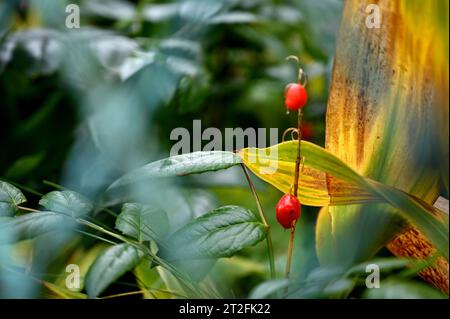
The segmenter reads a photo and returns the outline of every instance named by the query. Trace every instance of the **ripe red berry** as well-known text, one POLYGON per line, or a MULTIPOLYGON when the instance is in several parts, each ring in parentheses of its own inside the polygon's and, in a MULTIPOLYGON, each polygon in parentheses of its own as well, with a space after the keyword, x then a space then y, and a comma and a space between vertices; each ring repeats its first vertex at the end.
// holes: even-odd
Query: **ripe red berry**
POLYGON ((303 107, 306 104, 307 100, 307 92, 304 86, 300 84, 294 83, 292 83, 287 86, 286 90, 285 99, 285 104, 288 110, 296 111, 303 107))
POLYGON ((300 203, 296 197, 290 194, 285 194, 279 201, 276 206, 276 216, 279 223, 286 229, 291 228, 294 222, 299 218, 301 209, 300 203))

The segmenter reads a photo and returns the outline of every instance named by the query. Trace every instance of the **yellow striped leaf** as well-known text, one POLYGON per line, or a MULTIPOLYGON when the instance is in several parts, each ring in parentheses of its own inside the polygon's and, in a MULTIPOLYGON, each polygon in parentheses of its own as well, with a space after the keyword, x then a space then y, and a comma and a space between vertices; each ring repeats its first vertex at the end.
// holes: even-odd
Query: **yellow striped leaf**
MULTIPOLYGON (((302 140, 301 151, 304 161, 304 166, 299 178, 299 199, 303 204, 320 206, 333 205, 346 205, 356 203, 371 203, 375 202, 387 204, 394 208, 398 209, 402 216, 423 231, 443 255, 448 259, 448 216, 443 212, 420 199, 395 188, 364 177, 360 175, 335 156, 328 152, 324 148, 302 140)), ((249 148, 241 150, 237 153, 248 168, 259 177, 284 192, 289 192, 293 180, 295 163, 297 152, 297 141, 286 142, 264 149, 249 148)))

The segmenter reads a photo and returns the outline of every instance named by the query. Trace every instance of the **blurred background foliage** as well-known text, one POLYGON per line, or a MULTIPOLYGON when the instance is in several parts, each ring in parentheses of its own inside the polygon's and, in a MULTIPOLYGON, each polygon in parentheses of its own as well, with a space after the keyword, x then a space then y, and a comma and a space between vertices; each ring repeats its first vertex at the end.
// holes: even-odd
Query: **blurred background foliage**
MULTIPOLYGON (((0 178, 21 188, 27 197, 29 207, 37 207, 40 195, 53 190, 59 185, 78 192, 97 202, 103 200, 100 195, 112 181, 131 169, 168 155, 173 142, 169 134, 175 127, 184 127, 191 131, 194 118, 202 120, 202 128, 216 127, 223 131, 227 127, 278 128, 280 134, 295 123, 295 115, 287 116, 283 105, 284 86, 296 79, 296 66, 285 60, 288 55, 298 55, 309 79, 308 90, 310 98, 305 113, 305 138, 319 145, 324 145, 325 110, 337 29, 343 4, 338 0, 216 0, 157 1, 141 0, 88 0, 82 1, 26 0, 9 0, 0 2, 0 178), (80 5, 81 29, 65 28, 66 7, 70 2, 80 5)), ((43 286, 21 274, 2 273, 2 296, 37 297, 55 296, 55 287, 64 283, 64 267, 69 262, 80 264, 83 274, 104 245, 80 235, 59 240, 44 238, 23 242, 0 254, 3 262, 10 259, 18 264, 18 273, 28 264, 27 275, 48 282, 43 286), (9 281, 17 285, 14 293, 5 288, 9 281)), ((255 204, 239 167, 230 170, 165 181, 156 185, 146 185, 131 195, 141 202, 157 203, 168 212, 172 231, 219 205, 235 204, 255 210, 255 204)), ((256 286, 268 278, 266 247, 261 243, 230 259, 221 259, 213 269, 210 277, 222 297, 247 297, 256 286)), ((317 209, 305 207, 299 223, 295 247, 292 275, 302 281, 335 277, 336 271, 319 268, 315 252, 314 231, 317 209)), ((257 188, 273 229, 276 263, 280 278, 284 267, 288 236, 276 223, 274 208, 281 192, 255 179, 257 188)), ((134 276, 127 274, 104 293, 131 291, 139 284, 134 276)), ((149 280, 154 287, 161 283, 161 276, 143 266, 135 270, 141 280, 149 280)), ((115 222, 110 215, 98 213, 97 218, 107 225, 115 222)), ((356 283, 345 279, 338 291, 346 291, 356 283)), ((314 285, 318 289, 294 297, 317 297, 320 285, 314 285)), ((354 296, 362 296, 362 291, 356 291, 354 296)), ((260 296, 257 289, 252 296, 260 296)))

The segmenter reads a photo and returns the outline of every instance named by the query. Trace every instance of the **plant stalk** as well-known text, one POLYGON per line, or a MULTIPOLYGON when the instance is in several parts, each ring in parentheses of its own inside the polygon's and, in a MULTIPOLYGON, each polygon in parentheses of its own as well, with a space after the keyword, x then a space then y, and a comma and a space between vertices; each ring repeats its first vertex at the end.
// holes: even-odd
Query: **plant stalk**
MULTIPOLYGON (((302 134, 301 130, 302 126, 302 112, 301 108, 298 112, 297 125, 298 144, 297 151, 297 155, 295 165, 294 185, 293 196, 298 197, 298 188, 300 171, 301 155, 301 146, 302 134)), ((293 251, 295 236, 296 225, 297 221, 294 221, 291 228, 290 237, 288 248, 286 265, 285 272, 285 278, 288 279, 290 275, 292 260, 293 251)), ((288 292, 288 285, 285 290, 285 294, 289 293, 288 292)))
POLYGON ((17 206, 17 208, 24 211, 35 212, 39 212, 39 210, 34 209, 22 206, 17 206))
POLYGON ((300 171, 301 153, 301 149, 302 131, 301 133, 302 125, 302 119, 303 115, 301 109, 300 109, 298 113, 297 126, 298 144, 297 151, 297 155, 295 165, 294 187, 293 195, 296 197, 298 196, 298 191, 299 177, 300 171))
POLYGON ((253 195, 255 199, 260 216, 263 223, 266 229, 267 234, 266 236, 266 240, 268 252, 270 271, 270 276, 272 280, 275 279, 276 275, 274 259, 273 246, 271 235, 271 231, 270 226, 268 223, 258 196, 250 177, 247 169, 244 164, 241 164, 246 178, 253 195))
POLYGON ((289 278, 292 260, 293 250, 295 236, 296 224, 294 224, 291 229, 290 234, 290 239, 288 248, 287 261, 286 265, 285 274, 286 279, 289 278))

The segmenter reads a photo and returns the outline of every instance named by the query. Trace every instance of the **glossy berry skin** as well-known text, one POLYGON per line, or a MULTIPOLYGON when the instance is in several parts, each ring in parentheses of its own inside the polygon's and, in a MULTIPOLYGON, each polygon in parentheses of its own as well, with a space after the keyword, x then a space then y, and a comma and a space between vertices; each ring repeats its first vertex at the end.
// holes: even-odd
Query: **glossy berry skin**
POLYGON ((292 227, 294 221, 295 221, 299 218, 301 209, 300 203, 296 197, 290 194, 285 194, 279 201, 276 206, 276 214, 277 220, 286 230, 292 227))
POLYGON ((304 107, 307 101, 307 92, 304 86, 300 84, 294 83, 288 85, 286 89, 285 100, 285 104, 288 110, 296 111, 304 107))

